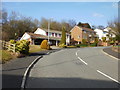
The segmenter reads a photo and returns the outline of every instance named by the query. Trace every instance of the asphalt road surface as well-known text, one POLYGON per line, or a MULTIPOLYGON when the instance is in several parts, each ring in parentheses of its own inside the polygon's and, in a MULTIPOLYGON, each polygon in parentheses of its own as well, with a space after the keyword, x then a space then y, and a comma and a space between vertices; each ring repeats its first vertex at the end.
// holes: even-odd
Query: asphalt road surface
POLYGON ((27 80, 26 88, 118 88, 120 84, 119 85, 118 74, 118 61, 120 61, 115 59, 111 57, 110 57, 103 53, 103 51, 102 51, 104 47, 100 47, 96 48, 86 48, 68 49, 64 49, 54 53, 49 54, 51 55, 46 55, 37 62, 31 70, 29 76, 27 80))

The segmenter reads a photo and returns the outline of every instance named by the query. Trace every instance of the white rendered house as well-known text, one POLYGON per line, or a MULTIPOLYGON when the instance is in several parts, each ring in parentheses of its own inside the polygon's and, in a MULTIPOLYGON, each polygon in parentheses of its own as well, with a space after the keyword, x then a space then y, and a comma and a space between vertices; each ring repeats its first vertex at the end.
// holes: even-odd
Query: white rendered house
MULTIPOLYGON (((98 36, 101 41, 102 39, 102 37, 106 37, 106 40, 109 40, 109 37, 106 35, 108 35, 110 30, 111 30, 108 26, 107 28, 103 29, 105 30, 97 29, 94 30, 98 36)), ((110 35, 113 37, 115 37, 115 35, 113 34, 110 35)))
MULTIPOLYGON (((49 34, 47 29, 42 29, 38 28, 34 33, 25 33, 21 38, 21 40, 29 40, 33 43, 30 44, 39 44, 43 41, 42 40, 46 39, 47 41, 49 35, 49 40, 52 45, 56 45, 57 46, 61 39, 62 33, 61 31, 51 30, 49 30, 49 34)), ((70 42, 70 34, 66 33, 66 44, 67 46, 70 42)))

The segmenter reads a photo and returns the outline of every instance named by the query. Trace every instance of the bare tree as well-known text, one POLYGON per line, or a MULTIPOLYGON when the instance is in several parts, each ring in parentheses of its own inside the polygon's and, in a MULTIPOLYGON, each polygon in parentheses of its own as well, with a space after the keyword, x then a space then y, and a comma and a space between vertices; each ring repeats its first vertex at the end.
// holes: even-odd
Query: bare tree
POLYGON ((117 35, 116 36, 116 39, 119 43, 120 41, 120 21, 117 19, 119 18, 112 20, 114 21, 110 21, 109 20, 108 25, 111 29, 113 34, 117 35))

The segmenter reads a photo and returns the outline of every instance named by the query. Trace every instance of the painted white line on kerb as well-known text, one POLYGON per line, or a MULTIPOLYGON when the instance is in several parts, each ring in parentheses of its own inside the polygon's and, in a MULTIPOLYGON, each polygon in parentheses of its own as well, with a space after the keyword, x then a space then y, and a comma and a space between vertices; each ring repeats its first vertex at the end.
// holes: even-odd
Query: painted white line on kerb
POLYGON ((28 73, 28 72, 31 67, 38 59, 42 57, 43 56, 38 56, 28 67, 25 72, 22 80, 21 88, 24 88, 25 87, 26 77, 28 73))
POLYGON ((82 61, 84 64, 89 65, 79 57, 77 58, 82 61))
POLYGON ((50 52, 47 52, 48 55, 50 52))
POLYGON ((119 85, 120 83, 120 82, 109 76, 102 72, 98 70, 96 71, 101 74, 110 79, 118 83, 119 85))
POLYGON ((110 55, 102 50, 103 53, 117 60, 119 60, 119 59, 111 55, 110 55))

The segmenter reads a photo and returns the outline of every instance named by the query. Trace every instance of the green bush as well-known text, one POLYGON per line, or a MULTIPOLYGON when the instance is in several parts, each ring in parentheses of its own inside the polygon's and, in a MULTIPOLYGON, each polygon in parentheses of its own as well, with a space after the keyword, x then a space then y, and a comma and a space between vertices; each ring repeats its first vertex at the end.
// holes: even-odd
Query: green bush
POLYGON ((66 46, 64 43, 58 45, 63 48, 67 48, 67 44, 66 46))
POLYGON ((10 40, 9 43, 14 44, 17 42, 14 40, 10 40))
POLYGON ((116 41, 110 41, 110 45, 113 45, 115 42, 116 41))
POLYGON ((82 44, 87 44, 87 40, 86 39, 82 39, 82 44))
POLYGON ((95 38, 95 42, 93 42, 97 45, 99 42, 99 38, 95 38))
POLYGON ((89 45, 85 44, 77 44, 76 47, 87 47, 89 45))
POLYGON ((45 49, 49 50, 50 49, 50 45, 49 45, 47 40, 43 40, 40 46, 42 48, 40 49, 45 49))
POLYGON ((91 44, 89 45, 93 47, 97 46, 97 43, 93 43, 91 44))
POLYGON ((16 52, 20 52, 22 54, 29 54, 29 46, 30 42, 26 40, 22 40, 18 41, 10 40, 10 43, 15 44, 15 50, 16 52))
POLYGON ((102 41, 105 42, 106 42, 106 37, 102 37, 102 41))

